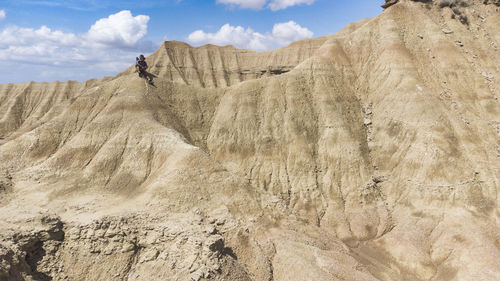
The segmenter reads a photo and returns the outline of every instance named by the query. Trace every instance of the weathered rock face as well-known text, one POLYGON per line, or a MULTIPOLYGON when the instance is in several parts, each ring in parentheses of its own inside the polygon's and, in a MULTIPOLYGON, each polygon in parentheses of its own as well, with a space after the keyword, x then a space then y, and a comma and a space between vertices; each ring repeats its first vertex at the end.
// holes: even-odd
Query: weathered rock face
POLYGON ((194 48, 180 42, 168 42, 147 60, 156 76, 154 87, 148 85, 129 69, 115 77, 79 83, 0 85, 0 280, 404 280, 498 280, 500 276, 499 188, 500 184, 500 105, 498 99, 500 67, 500 14, 497 6, 477 1, 460 10, 468 19, 468 25, 453 17, 452 9, 411 1, 401 1, 377 17, 350 25, 336 35, 298 42, 286 48, 263 53, 212 46, 194 48))
MULTIPOLYGON (((149 57, 151 71, 164 79, 182 84, 206 88, 219 88, 234 85, 247 80, 282 74, 290 71, 300 63, 311 57, 314 53, 328 38, 322 37, 293 43, 289 46, 279 50, 259 53, 249 50, 240 50, 230 46, 221 47, 210 45, 194 48, 183 42, 171 41, 165 42, 160 49, 149 57)), ((134 72, 135 68, 130 68, 120 75, 126 75, 134 72)))
POLYGON ((399 2, 399 0, 388 0, 384 1, 387 2, 381 6, 381 7, 385 9, 399 2))

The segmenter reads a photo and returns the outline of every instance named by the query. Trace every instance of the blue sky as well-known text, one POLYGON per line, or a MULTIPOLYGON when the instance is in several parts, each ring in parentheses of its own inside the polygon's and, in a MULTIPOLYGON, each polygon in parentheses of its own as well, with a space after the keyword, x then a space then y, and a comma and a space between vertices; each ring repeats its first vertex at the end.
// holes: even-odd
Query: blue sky
POLYGON ((337 1, 331 0, 143 0, 66 0, 0 0, 0 56, 3 66, 0 70, 0 84, 26 81, 47 81, 84 80, 110 75, 115 75, 131 64, 139 53, 149 54, 156 50, 164 40, 180 40, 196 46, 208 43, 219 45, 233 44, 237 47, 263 51, 281 47, 300 39, 334 34, 349 23, 379 14, 382 10, 379 6, 385 1, 363 0, 337 1))

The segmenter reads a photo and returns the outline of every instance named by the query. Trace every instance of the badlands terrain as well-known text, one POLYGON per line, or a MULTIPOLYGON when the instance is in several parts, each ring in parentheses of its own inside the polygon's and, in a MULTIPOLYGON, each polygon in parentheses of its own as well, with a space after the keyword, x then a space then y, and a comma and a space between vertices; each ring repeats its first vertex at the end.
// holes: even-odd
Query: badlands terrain
POLYGON ((209 45, 195 48, 180 42, 167 42, 147 59, 155 78, 155 86, 148 85, 131 67, 116 76, 80 82, 28 83, 0 85, 0 281, 91 280, 224 280, 228 281, 351 280, 500 280, 500 9, 498 1, 400 1, 389 1, 381 15, 351 24, 335 35, 301 41, 284 48, 263 53, 209 45))

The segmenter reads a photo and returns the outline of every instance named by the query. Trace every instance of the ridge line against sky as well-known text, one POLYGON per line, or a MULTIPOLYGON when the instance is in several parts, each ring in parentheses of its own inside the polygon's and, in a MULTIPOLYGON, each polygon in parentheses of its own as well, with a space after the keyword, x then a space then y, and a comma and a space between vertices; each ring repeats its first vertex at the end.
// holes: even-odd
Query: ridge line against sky
POLYGON ((151 54, 166 40, 185 41, 194 46, 207 44, 230 45, 240 48, 262 51, 278 48, 302 39, 334 34, 349 23, 379 14, 382 10, 379 6, 383 1, 363 0, 341 1, 317 0, 145 0, 140 2, 128 0, 117 1, 107 0, 70 0, 66 1, 24 0, 12 1, 0 0, 0 59, 5 63, 0 73, 0 84, 28 81, 84 80, 117 74, 132 64, 138 53, 151 54))

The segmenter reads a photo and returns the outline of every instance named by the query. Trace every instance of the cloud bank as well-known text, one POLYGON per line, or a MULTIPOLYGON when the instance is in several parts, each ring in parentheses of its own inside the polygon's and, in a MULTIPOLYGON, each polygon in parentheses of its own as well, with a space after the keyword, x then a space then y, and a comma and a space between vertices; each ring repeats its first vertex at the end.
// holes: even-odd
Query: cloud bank
POLYGON ((0 10, 0 21, 5 19, 6 18, 6 14, 5 10, 0 10))
POLYGON ((268 6, 271 10, 275 11, 302 4, 306 4, 309 5, 313 4, 315 0, 271 0, 268 6))
POLYGON ((222 4, 224 4, 232 6, 236 6, 243 9, 260 9, 266 4, 267 0, 218 0, 215 2, 222 4))
POLYGON ((238 48, 251 49, 258 51, 263 51, 278 47, 284 46, 296 41, 307 38, 311 38, 314 34, 309 29, 302 27, 294 21, 290 21, 288 22, 275 24, 271 33, 266 33, 264 34, 257 32, 250 28, 246 28, 239 26, 232 26, 228 24, 223 25, 216 33, 208 33, 202 30, 198 30, 191 33, 188 37, 188 42, 196 45, 213 44, 221 46, 224 45, 233 45, 238 48))
POLYGON ((266 7, 274 11, 285 9, 294 6, 303 4, 312 5, 316 0, 269 0, 271 1, 265 0, 216 0, 216 3, 228 5, 231 7, 238 7, 242 9, 262 9, 266 7))
POLYGON ((37 29, 9 25, 0 31, 0 59, 6 64, 13 68, 24 68, 31 72, 40 69, 35 76, 37 80, 49 80, 53 77, 64 77, 69 73, 77 73, 74 79, 78 79, 78 73, 83 77, 98 77, 105 73, 120 71, 132 63, 138 52, 152 52, 155 48, 154 43, 141 40, 146 37, 149 17, 144 15, 133 16, 130 11, 125 10, 98 20, 89 29, 86 33, 80 34, 68 33, 42 26, 37 29))

